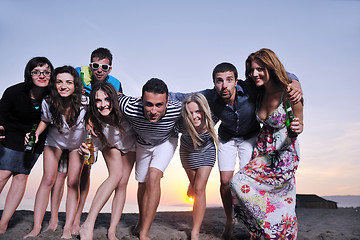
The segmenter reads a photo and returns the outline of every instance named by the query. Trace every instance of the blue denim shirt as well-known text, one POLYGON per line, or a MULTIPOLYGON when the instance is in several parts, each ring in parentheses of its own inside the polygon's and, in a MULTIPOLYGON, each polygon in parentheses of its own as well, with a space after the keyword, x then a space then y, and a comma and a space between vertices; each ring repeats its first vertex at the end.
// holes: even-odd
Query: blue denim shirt
POLYGON ((213 115, 215 116, 215 122, 222 120, 218 130, 218 134, 221 140, 228 141, 232 138, 247 139, 257 135, 260 129, 260 126, 256 119, 255 113, 257 90, 258 90, 252 80, 238 80, 238 83, 236 87, 236 94, 233 107, 225 102, 217 93, 215 88, 211 89, 207 89, 201 92, 207 99, 213 115))

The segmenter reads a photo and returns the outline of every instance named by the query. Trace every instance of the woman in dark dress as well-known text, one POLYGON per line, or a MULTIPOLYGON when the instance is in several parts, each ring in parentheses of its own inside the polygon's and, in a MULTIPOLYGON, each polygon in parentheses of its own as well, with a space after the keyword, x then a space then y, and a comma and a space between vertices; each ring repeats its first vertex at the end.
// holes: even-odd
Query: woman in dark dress
POLYGON ((48 92, 48 85, 53 67, 50 61, 44 57, 35 57, 28 62, 25 69, 25 81, 17 84, 6 89, 0 101, 0 129, 4 132, 0 138, 0 194, 8 181, 12 176, 12 181, 7 196, 0 222, 0 235, 5 233, 10 219, 19 205, 24 194, 29 173, 37 160, 43 149, 46 133, 42 134, 38 142, 35 146, 34 152, 25 152, 24 140, 26 133, 30 132, 34 124, 39 124, 41 115, 41 103, 44 97, 48 92))

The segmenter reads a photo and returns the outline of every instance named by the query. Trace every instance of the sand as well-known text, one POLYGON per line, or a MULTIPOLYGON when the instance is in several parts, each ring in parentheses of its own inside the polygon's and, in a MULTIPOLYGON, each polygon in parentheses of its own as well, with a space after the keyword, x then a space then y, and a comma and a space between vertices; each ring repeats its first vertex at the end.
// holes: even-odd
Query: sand
MULTIPOLYGON (((297 211, 299 226, 298 239, 303 240, 351 240, 360 239, 360 208, 319 209, 299 208, 297 211)), ((179 239, 188 239, 191 230, 192 222, 192 212, 158 212, 150 231, 150 238, 162 240, 179 239)), ((222 208, 207 208, 206 215, 201 230, 200 239, 206 240, 219 239, 224 226, 225 216, 222 208)), ((31 230, 33 221, 33 211, 20 210, 15 213, 10 222, 7 233, 0 238, 8 240, 17 239, 21 239, 31 230)), ((117 230, 117 238, 126 240, 139 239, 129 233, 137 221, 138 214, 123 214, 117 230)), ((94 239, 106 239, 106 234, 110 219, 110 213, 100 213, 97 219, 94 235, 94 239)), ((54 232, 50 231, 41 233, 36 239, 61 239, 62 230, 61 229, 65 221, 65 213, 59 213, 59 226, 58 230, 54 232)), ((234 235, 233 239, 249 239, 249 235, 241 223, 236 223, 234 229, 234 235)), ((46 228, 50 215, 48 211, 44 219, 44 223, 43 227, 46 228)), ((86 212, 82 217, 82 221, 86 218, 86 212)), ((75 235, 72 239, 78 239, 75 235)))

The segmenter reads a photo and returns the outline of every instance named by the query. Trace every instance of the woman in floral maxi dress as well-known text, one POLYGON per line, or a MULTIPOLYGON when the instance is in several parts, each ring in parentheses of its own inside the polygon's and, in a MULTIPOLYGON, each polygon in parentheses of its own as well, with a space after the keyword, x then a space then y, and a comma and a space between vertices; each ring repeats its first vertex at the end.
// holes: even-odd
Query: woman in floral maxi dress
MULTIPOLYGON (((297 233, 297 220, 295 212, 296 195, 295 172, 298 166, 300 153, 297 138, 290 138, 285 124, 286 113, 284 106, 286 88, 290 82, 282 65, 275 53, 268 49, 262 49, 250 55, 246 61, 246 76, 253 79, 257 87, 260 87, 256 114, 259 121, 263 124, 250 162, 234 176, 230 183, 232 192, 234 196, 234 206, 235 216, 242 220, 253 238, 278 239, 296 239, 297 233)), ((301 133, 303 128, 303 101, 292 105, 295 118, 291 126, 292 130, 297 133, 301 133)))

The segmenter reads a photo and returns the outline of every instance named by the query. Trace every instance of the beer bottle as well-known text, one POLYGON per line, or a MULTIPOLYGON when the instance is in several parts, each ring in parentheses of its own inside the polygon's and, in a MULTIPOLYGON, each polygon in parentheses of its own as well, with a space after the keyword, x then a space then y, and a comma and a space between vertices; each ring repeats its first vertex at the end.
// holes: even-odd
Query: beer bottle
POLYGON ((35 133, 37 128, 37 124, 34 124, 31 131, 29 136, 29 140, 26 146, 25 147, 25 151, 32 151, 30 152, 34 153, 35 146, 35 142, 36 138, 35 133))
POLYGON ((94 154, 94 145, 92 141, 91 131, 89 129, 87 132, 86 138, 86 142, 87 148, 89 151, 89 153, 85 154, 84 155, 84 164, 87 165, 92 165, 94 162, 95 157, 94 154))
POLYGON ((293 138, 295 138, 299 135, 296 133, 290 128, 291 124, 291 123, 295 117, 295 115, 293 113, 290 101, 286 100, 288 101, 285 101, 285 107, 286 115, 285 124, 287 128, 288 136, 288 137, 293 138))

